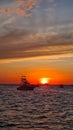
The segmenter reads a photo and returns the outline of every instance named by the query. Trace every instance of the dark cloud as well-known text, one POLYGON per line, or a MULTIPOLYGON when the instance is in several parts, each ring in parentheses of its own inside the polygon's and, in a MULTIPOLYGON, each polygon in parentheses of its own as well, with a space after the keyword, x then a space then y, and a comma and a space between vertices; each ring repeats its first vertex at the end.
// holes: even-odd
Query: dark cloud
POLYGON ((46 35, 45 33, 41 34, 40 33, 36 34, 33 33, 29 31, 25 30, 26 31, 22 30, 18 30, 14 29, 16 30, 12 30, 6 34, 2 36, 0 36, 0 59, 18 58, 34 57, 35 56, 56 55, 64 54, 73 53, 73 34, 70 32, 57 34, 53 35, 49 35, 49 31, 46 35))

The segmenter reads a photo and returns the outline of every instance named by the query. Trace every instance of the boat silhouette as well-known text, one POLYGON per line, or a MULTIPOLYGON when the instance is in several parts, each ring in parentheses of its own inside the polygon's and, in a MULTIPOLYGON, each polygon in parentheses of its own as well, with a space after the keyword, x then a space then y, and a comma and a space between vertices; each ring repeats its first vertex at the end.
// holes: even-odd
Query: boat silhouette
POLYGON ((24 75, 21 79, 21 83, 19 87, 18 86, 17 90, 25 90, 23 91, 31 90, 35 90, 33 89, 40 86, 38 85, 30 84, 24 75))
POLYGON ((60 88, 64 88, 64 85, 62 84, 60 84, 60 88))

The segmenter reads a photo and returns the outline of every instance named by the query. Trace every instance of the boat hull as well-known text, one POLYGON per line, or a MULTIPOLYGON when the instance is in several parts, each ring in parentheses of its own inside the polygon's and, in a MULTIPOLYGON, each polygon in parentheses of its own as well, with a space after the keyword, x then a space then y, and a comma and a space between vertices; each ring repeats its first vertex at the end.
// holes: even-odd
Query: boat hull
POLYGON ((33 89, 39 86, 37 85, 21 85, 21 86, 17 88, 17 90, 21 90, 25 91, 30 90, 35 90, 33 89))

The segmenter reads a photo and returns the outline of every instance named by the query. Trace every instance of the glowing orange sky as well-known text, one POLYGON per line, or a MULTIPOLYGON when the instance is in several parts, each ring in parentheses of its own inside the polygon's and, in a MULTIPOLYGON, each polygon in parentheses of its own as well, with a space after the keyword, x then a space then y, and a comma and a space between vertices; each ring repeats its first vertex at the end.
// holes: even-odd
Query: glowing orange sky
POLYGON ((20 78, 25 75, 31 84, 32 83, 36 83, 34 84, 40 83, 40 78, 44 77, 49 78, 50 78, 50 82, 48 83, 53 84, 61 84, 59 83, 72 84, 73 82, 73 78, 72 80, 73 74, 73 69, 72 67, 73 63, 69 63, 68 58, 64 59, 64 60, 63 62, 63 58, 55 59, 49 59, 49 61, 46 57, 45 59, 41 58, 32 58, 34 59, 21 60, 21 61, 19 60, 7 62, 4 63, 4 62, 0 64, 0 83, 20 83, 20 78))

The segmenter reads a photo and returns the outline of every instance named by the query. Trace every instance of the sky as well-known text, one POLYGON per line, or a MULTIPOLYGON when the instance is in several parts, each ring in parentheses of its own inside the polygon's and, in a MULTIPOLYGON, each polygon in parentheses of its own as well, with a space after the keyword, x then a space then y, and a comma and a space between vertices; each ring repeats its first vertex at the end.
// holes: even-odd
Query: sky
POLYGON ((30 83, 39 83, 40 78, 45 77, 51 78, 50 79, 49 83, 52 84, 62 84, 60 83, 67 84, 73 84, 73 0, 0 0, 0 83, 20 83, 20 80, 21 76, 26 75, 30 83))

